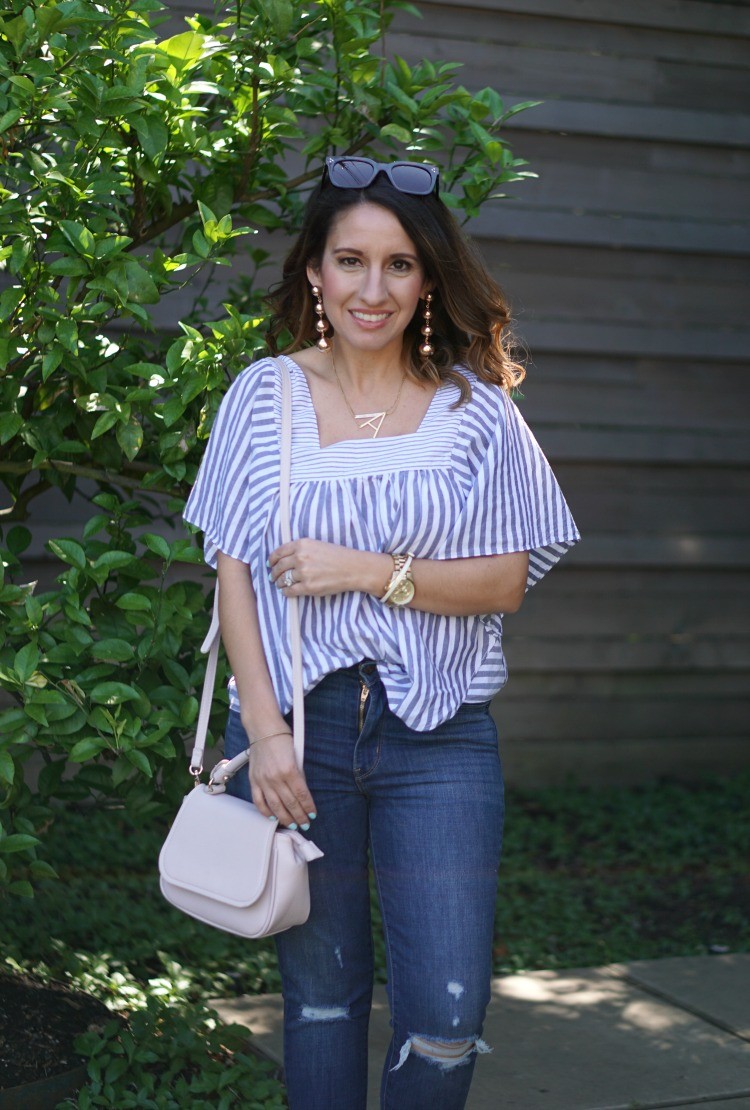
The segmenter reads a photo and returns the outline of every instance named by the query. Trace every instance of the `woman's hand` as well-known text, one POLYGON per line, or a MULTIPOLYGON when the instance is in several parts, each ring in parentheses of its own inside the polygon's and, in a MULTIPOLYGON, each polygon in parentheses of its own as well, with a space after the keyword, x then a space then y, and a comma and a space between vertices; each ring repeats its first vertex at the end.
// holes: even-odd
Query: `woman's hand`
POLYGON ((248 768, 249 779, 254 803, 262 814, 267 817, 276 816, 282 825, 308 827, 316 812, 314 800, 308 789, 304 775, 297 765, 294 752, 293 739, 291 735, 282 734, 251 744, 248 768))
POLYGON ((367 552, 309 538, 304 538, 279 546, 269 557, 270 578, 287 597, 302 596, 326 596, 354 590, 367 590, 374 571, 378 589, 387 582, 392 562, 389 556, 378 553, 367 552))

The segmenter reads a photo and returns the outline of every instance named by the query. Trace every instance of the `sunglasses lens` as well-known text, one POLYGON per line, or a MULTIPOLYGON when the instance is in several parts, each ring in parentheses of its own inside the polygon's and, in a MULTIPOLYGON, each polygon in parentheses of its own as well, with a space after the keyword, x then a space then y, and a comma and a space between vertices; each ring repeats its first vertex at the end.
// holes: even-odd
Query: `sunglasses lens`
POLYGON ((392 180, 397 189, 403 192, 418 195, 427 195, 432 192, 434 185, 433 175, 427 168, 416 164, 398 164, 391 167, 392 180))
POLYGON ((342 188, 362 188, 367 186, 372 182, 374 174, 373 166, 368 162, 361 159, 350 158, 335 160, 329 167, 329 175, 331 183, 335 186, 342 188))

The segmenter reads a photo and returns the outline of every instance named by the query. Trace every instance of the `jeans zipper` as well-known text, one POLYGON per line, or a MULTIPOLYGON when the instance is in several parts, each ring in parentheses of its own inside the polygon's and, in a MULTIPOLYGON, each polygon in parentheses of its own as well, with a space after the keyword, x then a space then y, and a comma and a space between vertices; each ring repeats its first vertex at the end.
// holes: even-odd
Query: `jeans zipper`
POLYGON ((366 683, 360 678, 361 687, 359 705, 358 723, 359 727, 358 730, 361 734, 364 725, 365 709, 368 697, 369 697, 369 689, 366 683))

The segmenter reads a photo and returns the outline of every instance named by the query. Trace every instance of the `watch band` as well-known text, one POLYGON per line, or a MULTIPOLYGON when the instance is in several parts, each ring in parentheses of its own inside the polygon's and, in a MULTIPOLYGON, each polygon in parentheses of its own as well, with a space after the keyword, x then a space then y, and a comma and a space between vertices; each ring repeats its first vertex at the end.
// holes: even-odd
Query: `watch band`
POLYGON ((412 561, 415 557, 413 552, 409 552, 405 555, 401 554, 392 554, 394 568, 392 576, 384 594, 379 600, 383 603, 387 603, 394 592, 409 574, 412 561))

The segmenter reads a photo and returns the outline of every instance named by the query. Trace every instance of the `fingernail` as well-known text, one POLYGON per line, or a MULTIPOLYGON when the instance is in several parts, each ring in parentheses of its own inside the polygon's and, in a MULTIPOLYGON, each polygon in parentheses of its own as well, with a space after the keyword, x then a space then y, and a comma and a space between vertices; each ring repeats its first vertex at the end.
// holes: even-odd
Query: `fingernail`
POLYGON ((287 826, 290 831, 297 831, 298 827, 296 823, 294 822, 293 822, 287 826))
POLYGON ((276 819, 275 815, 271 814, 270 816, 269 814, 268 820, 273 821, 277 820, 276 819))
POLYGON ((304 831, 308 831, 311 825, 307 822, 301 825, 301 830, 304 831))
POLYGON ((314 812, 310 812, 307 816, 308 816, 310 820, 315 820, 317 816, 318 815, 314 812))
POLYGON ((270 563, 270 559, 267 559, 266 562, 266 566, 270 568, 271 564, 270 563))

